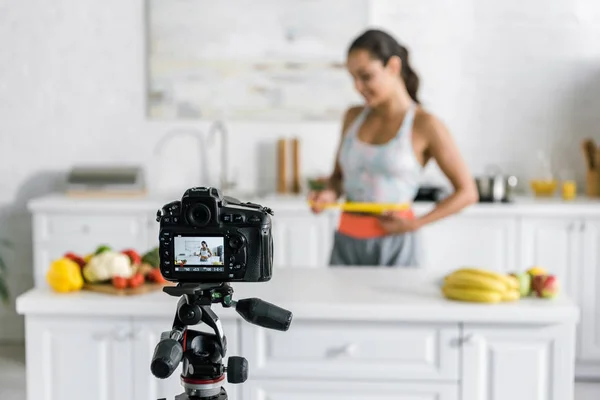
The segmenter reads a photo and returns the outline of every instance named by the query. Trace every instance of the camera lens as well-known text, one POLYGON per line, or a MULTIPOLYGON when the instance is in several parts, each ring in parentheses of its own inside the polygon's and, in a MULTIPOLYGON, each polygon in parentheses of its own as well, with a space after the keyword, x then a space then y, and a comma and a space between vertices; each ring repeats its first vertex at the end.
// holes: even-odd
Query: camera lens
POLYGON ((205 205, 201 203, 197 203, 189 208, 187 212, 187 218, 190 223, 196 226, 202 226, 207 225, 211 218, 211 213, 209 208, 205 205))

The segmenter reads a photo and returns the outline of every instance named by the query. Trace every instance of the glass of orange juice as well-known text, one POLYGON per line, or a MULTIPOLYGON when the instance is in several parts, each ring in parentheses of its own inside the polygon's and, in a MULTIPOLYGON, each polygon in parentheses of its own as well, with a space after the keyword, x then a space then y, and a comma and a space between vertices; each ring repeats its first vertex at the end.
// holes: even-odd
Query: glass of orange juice
POLYGON ((576 197, 577 187, 573 171, 569 170, 564 170, 560 172, 561 188, 561 195, 564 200, 571 200, 576 197))

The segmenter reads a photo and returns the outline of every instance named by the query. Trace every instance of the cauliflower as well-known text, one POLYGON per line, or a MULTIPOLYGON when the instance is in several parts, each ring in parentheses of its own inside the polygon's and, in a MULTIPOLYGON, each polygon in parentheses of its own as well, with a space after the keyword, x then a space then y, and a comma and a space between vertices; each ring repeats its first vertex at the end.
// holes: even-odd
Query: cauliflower
POLYGON ((133 275, 134 271, 128 256, 124 254, 111 251, 105 251, 92 257, 83 270, 83 275, 87 281, 92 283, 112 280, 111 279, 116 276, 120 276, 125 278, 129 278, 133 275))

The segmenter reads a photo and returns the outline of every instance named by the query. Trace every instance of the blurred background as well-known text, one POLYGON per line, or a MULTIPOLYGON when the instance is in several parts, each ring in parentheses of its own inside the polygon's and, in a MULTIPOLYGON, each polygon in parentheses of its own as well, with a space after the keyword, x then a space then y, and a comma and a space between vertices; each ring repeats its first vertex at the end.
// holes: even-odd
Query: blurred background
MULTIPOLYGON (((131 166, 143 172, 145 194, 156 203, 181 196, 182 190, 197 183, 225 187, 232 193, 247 199, 286 195, 302 204, 309 179, 330 174, 340 137, 342 114, 349 105, 361 103, 344 64, 348 43, 365 28, 374 27, 388 31, 408 48, 413 66, 421 80, 420 96, 424 107, 439 117, 448 127, 474 176, 484 178, 491 172, 518 178, 513 193, 519 199, 534 199, 531 182, 537 180, 558 183, 548 197, 561 202, 561 181, 575 181, 578 199, 596 205, 597 188, 589 180, 596 141, 600 141, 600 2, 589 0, 452 0, 306 0, 231 0, 218 2, 195 0, 29 1, 0 1, 0 239, 10 241, 10 250, 2 250, 11 301, 34 286, 34 225, 28 201, 68 189, 70 172, 83 166, 110 168, 131 166), (283 139, 299 142, 298 170, 284 182, 299 181, 301 186, 295 193, 280 189, 282 165, 278 147, 283 139), (592 151, 581 151, 585 139, 592 139, 592 151)), ((19 343, 24 342, 24 322, 13 306, 0 308, 0 341, 19 343)), ((512 240, 512 224, 509 230, 500 229, 487 247, 516 259, 517 247, 497 249, 512 240)), ((426 167, 422 187, 450 188, 434 161, 426 167)), ((562 224, 557 236, 536 236, 536 240, 564 243, 562 224)), ((67 244, 55 250, 56 254, 70 249, 67 244)), ((68 202, 58 215, 68 215, 68 202)), ((528 255, 518 260, 536 261, 528 255)), ((566 259, 566 250, 557 258, 566 259)))

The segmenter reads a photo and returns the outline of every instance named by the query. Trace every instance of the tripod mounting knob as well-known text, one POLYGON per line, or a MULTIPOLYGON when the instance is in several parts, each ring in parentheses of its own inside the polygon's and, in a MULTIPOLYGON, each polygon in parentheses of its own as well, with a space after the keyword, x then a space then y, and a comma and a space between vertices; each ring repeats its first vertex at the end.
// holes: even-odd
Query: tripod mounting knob
POLYGON ((246 381, 248 376, 248 364, 247 360, 243 357, 237 356, 231 356, 228 358, 227 369, 227 382, 235 384, 242 383, 246 381))

